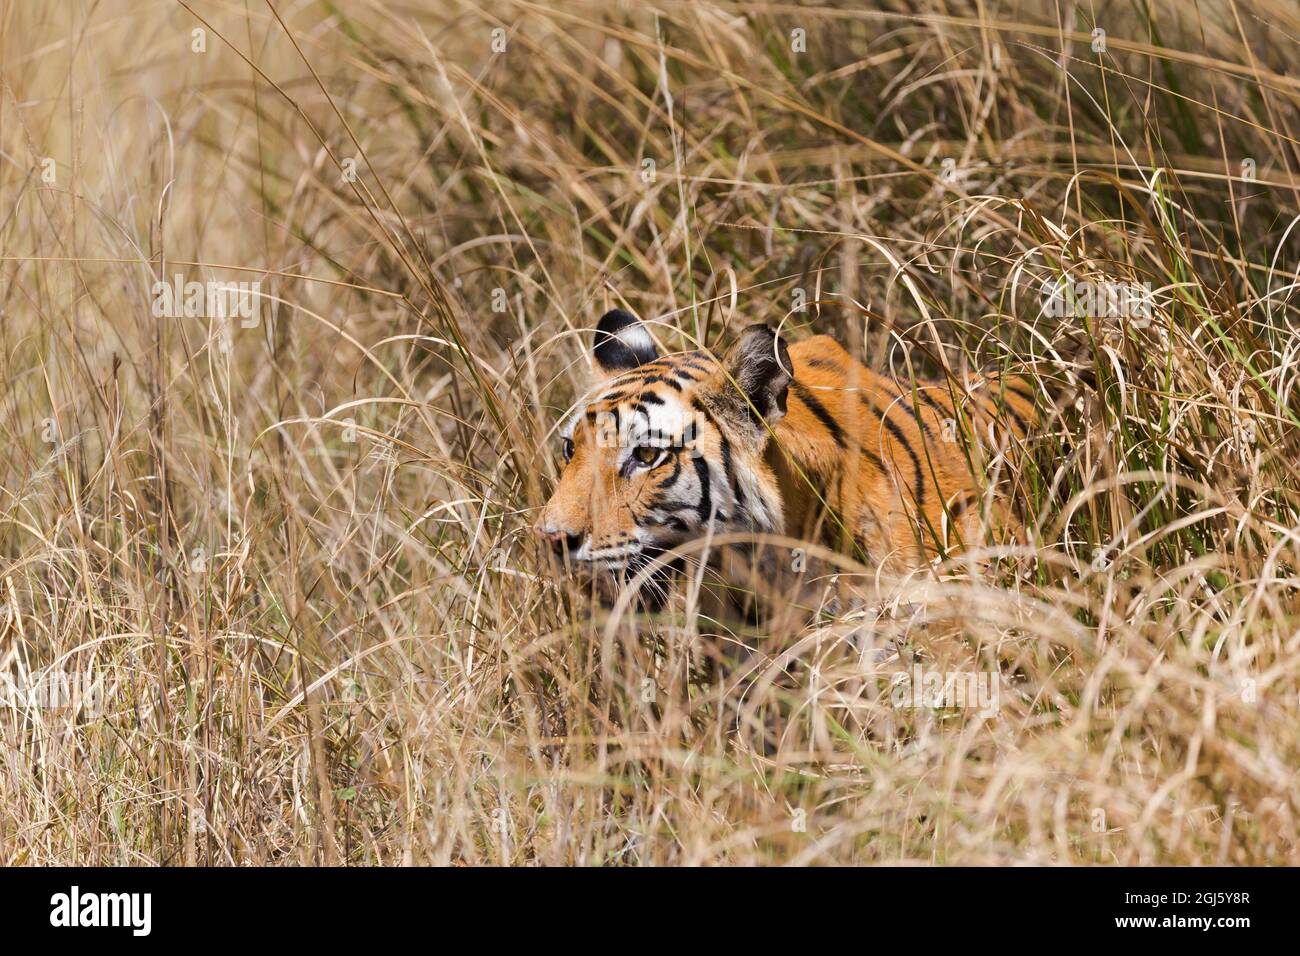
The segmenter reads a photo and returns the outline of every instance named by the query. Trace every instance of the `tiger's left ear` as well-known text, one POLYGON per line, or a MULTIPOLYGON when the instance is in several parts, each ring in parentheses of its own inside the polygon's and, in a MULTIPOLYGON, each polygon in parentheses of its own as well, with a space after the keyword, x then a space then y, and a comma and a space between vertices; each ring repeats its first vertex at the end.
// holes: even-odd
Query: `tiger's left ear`
POLYGON ((625 310, 615 309, 604 314, 598 322, 593 344, 593 354, 598 371, 607 377, 632 369, 658 358, 658 350, 645 325, 636 317, 625 310))
POLYGON ((711 393, 715 405, 720 405, 733 420, 747 428, 761 445, 767 436, 767 426, 773 425, 785 415, 789 388, 792 382, 792 364, 785 341, 767 325, 753 325, 747 328, 723 360, 723 371, 717 375, 711 393))

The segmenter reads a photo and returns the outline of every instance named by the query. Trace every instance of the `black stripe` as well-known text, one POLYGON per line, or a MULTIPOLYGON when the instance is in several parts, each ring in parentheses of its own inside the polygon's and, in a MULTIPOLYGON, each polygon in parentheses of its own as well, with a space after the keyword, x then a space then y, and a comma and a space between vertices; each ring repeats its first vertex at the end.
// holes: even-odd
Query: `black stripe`
MULTIPOLYGON (((824 425, 837 445, 841 448, 847 448, 843 429, 820 402, 808 392, 806 388, 796 381, 792 383, 791 389, 795 394, 824 425)), ((867 457, 879 470, 882 474, 886 472, 883 460, 867 447, 861 446, 859 450, 861 454, 867 457)))
POLYGON ((1036 405, 1036 397, 1032 391, 1027 386, 1023 386, 1014 381, 1003 380, 1002 382, 1006 390, 1011 392, 1022 398, 1031 405, 1036 405))
POLYGON ((1030 430, 1028 423, 1004 396, 996 396, 998 402, 1007 413, 1013 418, 1020 427, 1022 437, 1027 436, 1030 430))
POLYGON ((697 504, 697 513, 702 524, 708 524, 711 518, 712 506, 710 473, 707 463, 702 456, 693 459, 696 471, 701 484, 701 495, 700 500, 697 504))
POLYGON ((961 517, 971 505, 975 503, 976 499, 971 494, 964 494, 959 500, 949 507, 949 515, 954 522, 961 517))
POLYGON ((735 473, 730 442, 726 436, 720 433, 722 460, 727 484, 739 515, 748 515, 748 510, 746 497, 740 487, 735 473))
POLYGON ((898 401, 903 403, 904 407, 910 411, 912 419, 916 422, 926 438, 933 440, 933 434, 929 424, 925 420, 914 403, 908 398, 904 394, 900 386, 894 385, 894 394, 898 401))
POLYGON ((648 376, 641 380, 643 384, 661 383, 669 386, 678 392, 682 391, 682 385, 674 378, 670 378, 663 375, 656 374, 648 376))
POLYGON ((805 359, 806 364, 812 367, 837 371, 842 372, 844 371, 841 365, 833 360, 817 357, 805 359))
POLYGON ((688 368, 703 372, 712 370, 705 360, 700 357, 694 357, 692 353, 675 356, 668 356, 651 362, 639 367, 639 371, 648 372, 654 372, 667 370, 674 371, 684 368, 688 368))
POLYGON ((675 484, 680 476, 681 470, 681 464, 680 455, 673 455, 673 472, 666 480, 660 483, 658 490, 666 492, 675 484))
POLYGON ((591 415, 603 411, 612 410, 602 406, 611 406, 618 407, 626 404, 631 400, 635 399, 635 403, 649 404, 659 406, 664 405, 664 398, 655 393, 642 390, 621 390, 617 392, 605 393, 588 406, 587 414, 591 415))
POLYGON ((916 504, 920 507, 924 505, 925 499, 925 489, 924 476, 919 456, 907 441, 902 431, 893 420, 880 411, 869 397, 864 394, 860 397, 864 405, 876 415, 895 438, 902 445, 913 461, 916 491, 916 504))
MULTIPOLYGON (((999 376, 998 383, 1004 392, 1008 392, 1022 399, 1032 408, 1036 408, 1036 399, 1032 392, 1028 391, 1028 387, 1017 381, 999 376)), ((1028 436, 1030 429, 1030 423, 1024 417, 1004 395, 998 395, 1000 402, 1021 427, 1022 436, 1028 436)))
POLYGON ((882 475, 887 473, 883 460, 876 454, 866 447, 860 449, 862 455, 866 457, 875 465, 882 475))
POLYGON ((990 418, 996 420, 999 416, 997 406, 991 394, 984 394, 985 390, 983 387, 969 393, 967 397, 971 400, 977 409, 982 412, 990 418), (987 400, 988 404, 984 404, 984 400, 987 400))
POLYGON ((945 420, 952 418, 955 414, 954 410, 946 406, 941 404, 929 394, 929 388, 919 388, 918 393, 922 401, 938 412, 945 420))
POLYGON ((803 402, 820 422, 825 426, 835 443, 841 448, 846 448, 843 429, 822 404, 806 390, 802 384, 796 381, 792 383, 791 390, 799 400, 803 402))
POLYGON ((1022 417, 1009 403, 1005 403, 1005 408, 1015 420, 1020 427, 1021 437, 1027 437, 1030 431, 1030 427, 1022 417))
POLYGON ((714 370, 701 360, 685 359, 680 359, 676 366, 679 369, 687 369, 704 373, 709 373, 714 370))
POLYGON ((748 515, 748 506, 747 499, 739 484, 735 471, 731 444, 728 438, 705 405, 697 397, 692 397, 691 405, 718 434, 720 441, 722 461, 727 484, 739 514, 748 515))

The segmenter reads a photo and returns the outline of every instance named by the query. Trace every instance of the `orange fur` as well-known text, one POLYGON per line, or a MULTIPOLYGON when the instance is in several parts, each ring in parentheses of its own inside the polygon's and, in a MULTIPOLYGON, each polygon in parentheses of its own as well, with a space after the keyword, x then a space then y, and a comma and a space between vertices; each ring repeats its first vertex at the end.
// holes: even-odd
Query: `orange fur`
MULTIPOLYGON (((790 347, 795 379, 786 416, 773 427, 774 439, 764 455, 783 488, 786 533, 812 539, 821 538, 842 546, 856 544, 876 561, 910 568, 961 540, 970 540, 979 530, 978 487, 959 432, 961 421, 987 439, 990 422, 1006 423, 1012 442, 1026 438, 1021 422, 998 413, 997 401, 1005 402, 1028 428, 1036 422, 1035 405, 1016 391, 1000 391, 997 376, 986 377, 979 387, 959 390, 954 412, 954 390, 947 383, 894 380, 867 369, 831 337, 820 335, 790 347)), ((1008 384, 1023 390, 1028 384, 1014 380, 1008 384)), ((999 507, 997 519, 1008 520, 999 507)))

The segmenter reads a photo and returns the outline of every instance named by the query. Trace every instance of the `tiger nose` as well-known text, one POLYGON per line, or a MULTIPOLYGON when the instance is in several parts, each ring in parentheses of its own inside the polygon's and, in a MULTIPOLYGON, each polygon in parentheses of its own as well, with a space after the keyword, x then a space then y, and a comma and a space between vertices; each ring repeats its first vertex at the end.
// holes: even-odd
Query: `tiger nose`
POLYGON ((538 533, 544 540, 548 541, 556 554, 562 556, 565 551, 574 552, 582 545, 582 535, 560 530, 539 528, 538 533))

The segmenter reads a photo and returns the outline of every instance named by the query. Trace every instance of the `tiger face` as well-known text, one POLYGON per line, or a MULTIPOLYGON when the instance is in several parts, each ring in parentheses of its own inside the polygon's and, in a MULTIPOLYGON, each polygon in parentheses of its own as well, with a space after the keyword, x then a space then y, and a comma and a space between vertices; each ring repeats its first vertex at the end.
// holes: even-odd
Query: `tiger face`
POLYGON ((767 326, 752 326, 721 362, 702 350, 661 356, 645 325, 624 310, 614 310, 601 317, 596 330, 593 359, 600 378, 559 432, 563 466, 557 487, 536 524, 537 533, 574 565, 594 571, 616 572, 637 567, 687 541, 715 533, 738 531, 779 531, 782 527, 781 495, 775 477, 763 460, 771 426, 784 415, 791 366, 785 346, 767 326))

